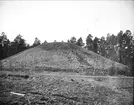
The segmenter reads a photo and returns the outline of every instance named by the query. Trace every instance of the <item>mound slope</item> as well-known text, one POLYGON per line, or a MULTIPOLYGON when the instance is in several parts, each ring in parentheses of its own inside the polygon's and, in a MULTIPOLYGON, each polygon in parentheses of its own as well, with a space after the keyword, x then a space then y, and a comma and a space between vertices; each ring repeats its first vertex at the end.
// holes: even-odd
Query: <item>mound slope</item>
POLYGON ((91 51, 87 51, 87 50, 76 45, 70 43, 66 43, 56 42, 54 43, 49 43, 43 44, 33 48, 27 50, 15 55, 10 57, 3 60, 2 61, 2 67, 5 69, 23 70, 48 71, 52 71, 57 72, 55 71, 66 72, 70 72, 83 74, 90 75, 106 75, 110 73, 111 73, 114 75, 120 73, 126 73, 127 71, 127 66, 121 64, 110 60, 103 57, 91 51))

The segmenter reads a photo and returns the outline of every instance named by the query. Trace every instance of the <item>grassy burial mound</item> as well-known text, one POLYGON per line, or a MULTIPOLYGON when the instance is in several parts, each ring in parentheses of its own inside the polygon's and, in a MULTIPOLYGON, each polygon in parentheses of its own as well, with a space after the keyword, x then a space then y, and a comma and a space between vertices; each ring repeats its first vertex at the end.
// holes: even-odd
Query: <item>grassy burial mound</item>
POLYGON ((56 43, 49 43, 43 44, 33 48, 27 50, 15 55, 3 60, 2 61, 2 66, 4 69, 13 70, 31 70, 39 72, 43 71, 58 72, 56 71, 65 72, 69 72, 78 73, 86 75, 105 75, 109 74, 110 75, 123 74, 127 74, 128 72, 128 71, 127 67, 119 63, 112 61, 101 56, 91 51, 87 51, 87 50, 78 46, 74 44, 68 43, 54 42, 56 43))

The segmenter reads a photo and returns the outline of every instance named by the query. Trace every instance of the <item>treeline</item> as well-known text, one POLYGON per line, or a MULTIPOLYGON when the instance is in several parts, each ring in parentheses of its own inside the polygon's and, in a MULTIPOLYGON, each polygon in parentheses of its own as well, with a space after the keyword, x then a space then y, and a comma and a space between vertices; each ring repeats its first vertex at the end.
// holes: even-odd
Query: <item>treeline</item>
POLYGON ((33 45, 30 46, 30 45, 26 43, 26 41, 21 35, 17 35, 15 39, 12 41, 10 41, 7 37, 7 35, 3 32, 2 31, 0 38, 0 60, 8 57, 23 51, 27 49, 38 45, 41 44, 40 40, 37 38, 35 38, 35 40, 33 44, 33 45))
POLYGON ((133 76, 134 72, 134 34, 132 34, 130 30, 126 30, 125 32, 121 31, 116 35, 112 34, 112 35, 109 34, 108 33, 106 38, 103 36, 100 38, 95 37, 93 40, 93 37, 90 33, 87 37, 86 39, 86 43, 85 47, 82 39, 83 38, 79 38, 78 40, 75 39, 77 38, 73 37, 69 40, 68 41, 68 42, 78 44, 76 45, 82 46, 88 50, 94 51, 94 52, 103 56, 114 61, 121 63, 128 66, 130 69, 133 76))
MULTIPOLYGON (((103 56, 107 58, 118 62, 126 65, 132 69, 130 70, 133 70, 134 60, 134 36, 130 30, 126 30, 125 32, 121 31, 116 35, 112 34, 113 35, 107 34, 107 37, 102 36, 101 38, 96 38, 98 37, 93 38, 93 37, 90 33, 87 37, 85 41, 87 42, 85 43, 83 43, 83 39, 80 37, 78 40, 74 37, 67 41, 68 43, 72 43, 77 44, 77 45, 85 48, 88 50, 94 51, 94 52, 103 56)), ((26 43, 25 39, 20 35, 17 35, 15 39, 11 42, 7 37, 7 35, 3 32, 2 31, 0 38, 0 60, 18 53, 32 47, 34 47, 41 44, 41 41, 37 38, 36 37, 34 42, 30 47, 30 45, 26 43)), ((44 43, 47 43, 47 41, 44 41, 44 43)), ((56 41, 57 40, 53 41, 56 42, 56 41)))
POLYGON ((86 44, 84 44, 82 38, 79 38, 77 41, 75 37, 73 37, 69 40, 68 41, 68 42, 77 44, 77 45, 82 47, 82 46, 88 50, 94 51, 94 52, 103 56, 109 59, 119 62, 123 64, 128 65, 129 65, 131 61, 132 62, 134 55, 134 37, 130 30, 126 30, 126 31, 124 34, 123 31, 121 31, 116 35, 112 34, 112 35, 109 34, 108 33, 106 38, 103 36, 100 38, 95 37, 93 40, 93 37, 90 33, 87 37, 86 40, 86 44))

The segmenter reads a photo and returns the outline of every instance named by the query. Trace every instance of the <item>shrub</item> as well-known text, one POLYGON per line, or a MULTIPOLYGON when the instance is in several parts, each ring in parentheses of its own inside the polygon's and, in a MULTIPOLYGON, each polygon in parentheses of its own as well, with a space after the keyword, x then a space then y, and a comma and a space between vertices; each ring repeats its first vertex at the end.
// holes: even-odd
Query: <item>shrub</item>
POLYGON ((7 74, 5 73, 0 73, 0 78, 6 78, 7 76, 7 74))
POLYGON ((2 69, 2 62, 0 60, 0 72, 2 69))
POLYGON ((116 73, 115 74, 115 70, 112 66, 109 70, 109 74, 110 76, 114 76, 116 73))
POLYGON ((112 76, 116 75, 116 71, 114 70, 116 70, 114 62, 112 62, 112 66, 109 70, 109 75, 112 76))

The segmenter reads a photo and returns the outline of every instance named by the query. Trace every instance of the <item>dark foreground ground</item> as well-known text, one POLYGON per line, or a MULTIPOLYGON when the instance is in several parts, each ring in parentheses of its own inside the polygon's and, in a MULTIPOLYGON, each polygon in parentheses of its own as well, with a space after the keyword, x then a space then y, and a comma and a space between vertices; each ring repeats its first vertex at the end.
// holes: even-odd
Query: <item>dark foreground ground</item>
POLYGON ((133 105, 133 78, 131 77, 121 77, 101 76, 84 76, 76 74, 58 73, 42 72, 44 73, 35 73, 31 74, 19 72, 18 73, 10 72, 0 72, 0 105, 133 105), (12 94, 12 92, 23 94, 23 95, 12 94))

